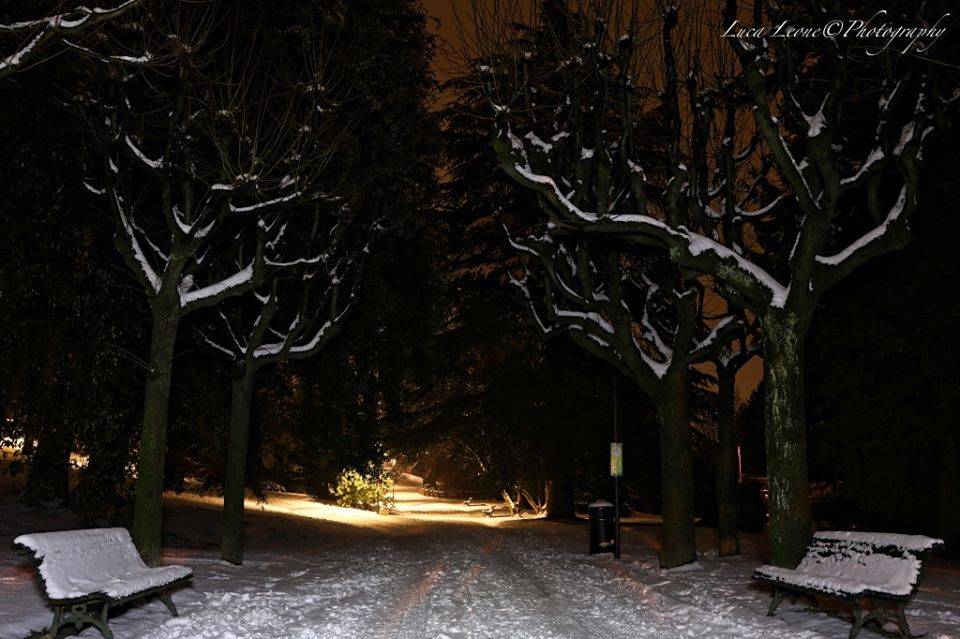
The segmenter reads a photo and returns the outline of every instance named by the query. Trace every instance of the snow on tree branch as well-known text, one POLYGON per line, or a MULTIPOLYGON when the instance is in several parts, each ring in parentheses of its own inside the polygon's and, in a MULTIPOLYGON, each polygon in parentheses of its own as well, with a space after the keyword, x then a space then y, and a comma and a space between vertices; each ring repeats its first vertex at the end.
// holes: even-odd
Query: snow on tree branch
POLYGON ((214 306, 224 299, 235 295, 239 292, 247 290, 253 282, 254 272, 253 262, 242 269, 218 282, 180 294, 180 307, 191 310, 197 308, 214 306))
POLYGON ((505 226, 511 246, 532 257, 521 276, 510 273, 511 282, 522 294, 536 322, 547 337, 566 333, 584 348, 645 383, 652 391, 672 367, 683 367, 706 357, 724 344, 740 327, 733 317, 722 318, 700 338, 691 340, 690 331, 669 318, 670 298, 676 296, 677 304, 686 305, 693 291, 672 292, 655 283, 637 262, 631 267, 629 258, 616 251, 595 253, 585 242, 543 235, 528 234, 522 238, 512 235, 505 226), (631 268, 641 268, 638 278, 630 276, 631 268), (640 300, 635 310, 629 300, 640 300))
POLYGON ((23 69, 42 60, 44 55, 48 54, 51 46, 68 38, 80 37, 87 34, 105 22, 118 17, 141 4, 145 0, 127 0, 108 8, 79 6, 75 9, 66 11, 42 18, 24 20, 0 25, 0 37, 17 38, 25 38, 13 52, 0 59, 0 79, 23 69))
POLYGON ((124 234, 122 238, 118 237, 118 242, 122 247, 121 251, 136 274, 142 279, 149 290, 154 293, 160 290, 161 284, 160 278, 145 255, 134 227, 131 223, 122 196, 115 192, 111 192, 111 199, 115 213, 120 221, 121 228, 124 234))
POLYGON ((365 260, 371 243, 381 227, 379 220, 369 219, 337 198, 329 197, 312 202, 313 214, 299 220, 298 225, 290 230, 294 220, 263 225, 265 230, 274 227, 272 240, 265 242, 265 282, 252 289, 252 295, 230 300, 231 312, 219 311, 230 345, 212 339, 208 330, 201 333, 201 339, 222 354, 229 352, 231 361, 252 370, 264 365, 290 359, 304 359, 319 353, 339 331, 355 308, 365 260), (268 294, 258 294, 258 288, 270 287, 268 294), (245 322, 244 317, 257 317, 252 324, 245 322))
MULTIPOLYGON (((148 293, 179 314, 214 306, 257 287, 270 269, 320 265, 323 255, 312 255, 289 264, 264 261, 281 240, 289 217, 299 208, 311 206, 324 197, 322 172, 332 148, 321 143, 326 115, 316 111, 317 96, 294 90, 275 76, 270 68, 236 64, 236 59, 216 46, 203 45, 208 33, 202 26, 208 16, 202 11, 188 19, 178 19, 178 15, 149 14, 144 22, 127 25, 131 37, 157 46, 159 55, 148 55, 117 74, 105 73, 103 94, 86 101, 88 121, 99 141, 97 162, 103 167, 99 179, 86 179, 87 192, 107 198, 117 223, 119 250, 148 293), (248 252, 234 262, 227 255, 235 245, 246 245, 248 252)), ((310 52, 307 65, 322 64, 323 52, 310 52)), ((104 59, 126 57, 107 51, 104 59)), ((124 11, 137 2, 122 4, 124 11)), ((218 352, 231 347, 218 344, 218 352)))

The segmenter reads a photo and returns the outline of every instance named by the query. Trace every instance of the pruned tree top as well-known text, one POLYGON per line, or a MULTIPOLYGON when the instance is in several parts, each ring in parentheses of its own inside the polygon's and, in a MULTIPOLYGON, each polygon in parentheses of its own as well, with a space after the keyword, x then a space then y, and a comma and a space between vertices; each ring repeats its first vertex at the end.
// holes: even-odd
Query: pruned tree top
MULTIPOLYGON (((201 341, 242 369, 254 370, 262 365, 290 359, 304 359, 319 353, 330 339, 337 334, 356 303, 365 259, 375 235, 381 227, 377 219, 361 215, 339 199, 335 198, 328 202, 316 203, 307 210, 277 216, 264 231, 272 234, 272 239, 266 242, 264 260, 267 272, 262 284, 253 288, 250 294, 220 305, 216 310, 217 321, 201 331, 201 341)), ((238 257, 235 263, 242 263, 242 257, 238 257)))
POLYGON ((583 1, 571 3, 538 2, 521 11, 501 2, 476 7, 478 42, 476 77, 491 100, 496 146, 503 167, 521 184, 536 192, 547 207, 553 227, 666 247, 685 269, 718 276, 733 300, 754 308, 781 308, 791 304, 809 305, 821 292, 871 256, 901 245, 915 204, 922 143, 942 118, 945 87, 933 79, 924 60, 888 51, 880 60, 861 42, 764 40, 756 43, 719 37, 722 25, 731 23, 735 2, 724 12, 710 10, 702 3, 654 7, 641 16, 636 2, 583 1), (522 21, 525 13, 536 15, 537 29, 522 21))
POLYGON ((283 53, 297 52, 301 64, 291 65, 271 53, 278 44, 259 32, 240 29, 241 22, 261 19, 246 9, 205 2, 187 6, 176 3, 143 11, 136 22, 116 26, 110 35, 115 41, 140 42, 150 62, 131 64, 112 55, 97 61, 105 71, 94 76, 98 90, 83 97, 88 120, 100 144, 92 161, 100 166, 99 177, 87 180, 87 190, 106 199, 118 226, 118 246, 135 276, 151 297, 173 294, 181 311, 213 306, 262 280, 266 273, 265 245, 273 240, 267 227, 279 233, 285 228, 274 219, 289 206, 327 198, 326 189, 334 183, 325 172, 332 153, 330 142, 339 133, 328 112, 342 94, 327 80, 327 54, 322 35, 289 33, 283 53), (233 271, 224 273, 208 267, 225 263, 216 252, 234 253, 229 246, 242 237, 257 237, 255 244, 233 271))

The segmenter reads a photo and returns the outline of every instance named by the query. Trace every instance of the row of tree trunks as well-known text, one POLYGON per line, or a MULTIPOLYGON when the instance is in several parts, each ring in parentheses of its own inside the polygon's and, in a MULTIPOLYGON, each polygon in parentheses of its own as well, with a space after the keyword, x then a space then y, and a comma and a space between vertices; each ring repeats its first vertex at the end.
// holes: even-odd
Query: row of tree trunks
MULTIPOLYGON (((664 502, 664 533, 662 563, 667 568, 695 561, 695 529, 693 515, 693 479, 687 409, 687 375, 674 373, 668 384, 659 416, 661 449, 661 471, 663 478, 664 502)), ((716 470, 717 498, 719 517, 719 539, 718 548, 720 556, 734 556, 740 553, 737 501, 739 474, 737 458, 737 435, 735 423, 735 392, 736 368, 718 366, 718 387, 719 425, 716 470)), ((551 465, 552 475, 547 484, 547 516, 551 519, 568 519, 574 517, 574 480, 568 459, 566 463, 559 461, 551 465)))

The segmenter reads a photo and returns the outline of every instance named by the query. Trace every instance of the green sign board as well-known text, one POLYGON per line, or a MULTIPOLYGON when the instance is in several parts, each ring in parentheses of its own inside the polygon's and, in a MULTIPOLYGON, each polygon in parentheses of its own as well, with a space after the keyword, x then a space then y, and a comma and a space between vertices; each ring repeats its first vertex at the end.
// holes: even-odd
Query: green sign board
POLYGON ((623 470, 622 443, 610 443, 610 475, 617 477, 622 476, 623 470))

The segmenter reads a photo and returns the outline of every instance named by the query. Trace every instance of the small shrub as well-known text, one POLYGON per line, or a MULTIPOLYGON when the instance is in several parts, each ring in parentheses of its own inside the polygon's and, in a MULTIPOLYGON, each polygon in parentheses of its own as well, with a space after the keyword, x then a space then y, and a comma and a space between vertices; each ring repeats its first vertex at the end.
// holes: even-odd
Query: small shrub
POLYGON ((392 500, 390 496, 392 482, 387 473, 383 471, 377 472, 372 469, 365 475, 354 469, 348 469, 341 472, 334 492, 339 506, 377 511, 381 506, 392 507, 392 500))

